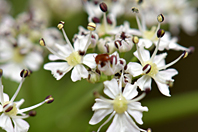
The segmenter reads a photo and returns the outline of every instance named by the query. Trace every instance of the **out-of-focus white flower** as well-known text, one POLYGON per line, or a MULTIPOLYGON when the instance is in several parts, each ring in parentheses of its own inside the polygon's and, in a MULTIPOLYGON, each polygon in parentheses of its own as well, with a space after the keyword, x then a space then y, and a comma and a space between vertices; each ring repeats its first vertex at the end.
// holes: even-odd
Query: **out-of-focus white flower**
POLYGON ((135 121, 139 124, 143 124, 142 117, 142 112, 144 111, 148 111, 148 107, 143 107, 142 108, 141 103, 137 102, 142 99, 146 94, 145 92, 141 95, 137 97, 138 94, 137 89, 137 85, 135 84, 133 85, 129 83, 127 83, 122 93, 122 79, 120 79, 119 84, 116 79, 112 79, 111 81, 105 81, 104 84, 105 88, 104 89, 104 93, 112 99, 107 99, 101 96, 100 97, 95 99, 96 103, 93 105, 92 109, 94 112, 94 114, 89 122, 89 124, 94 125, 98 123, 103 120, 106 116, 110 114, 109 118, 101 125, 97 131, 97 132, 101 131, 99 130, 114 117, 113 121, 109 127, 107 131, 108 132, 138 132, 142 131, 146 132, 146 130, 140 129, 131 118, 131 115, 135 121))
POLYGON ((27 108, 20 109, 20 107, 23 103, 26 100, 22 99, 19 101, 14 101, 20 90, 23 82, 24 82, 25 76, 26 78, 29 74, 27 70, 23 70, 21 73, 22 79, 20 83, 18 88, 15 93, 11 99, 9 99, 9 97, 7 94, 3 93, 3 86, 1 80, 2 73, 2 69, 0 69, 0 114, 1 112, 0 119, 0 127, 7 131, 8 132, 27 132, 29 128, 29 124, 25 121, 23 119, 27 118, 30 116, 35 116, 36 114, 35 112, 31 111, 30 110, 34 109, 44 104, 45 103, 49 103, 53 102, 54 99, 50 96, 49 96, 43 101, 42 102, 27 108), (24 112, 28 112, 26 111, 30 111, 29 114, 25 114, 24 112))
POLYGON ((106 75, 109 75, 107 76, 113 75, 119 72, 120 72, 120 70, 124 69, 124 68, 126 64, 126 62, 123 58, 119 58, 119 54, 116 52, 114 52, 114 53, 110 55, 106 54, 101 54, 97 55, 95 59, 97 66, 98 70, 102 72, 106 75))
POLYGON ((83 78, 88 78, 88 72, 86 68, 85 68, 83 64, 84 64, 91 68, 96 68, 95 57, 98 54, 92 53, 94 54, 86 54, 87 49, 91 42, 91 38, 92 32, 90 29, 90 34, 86 36, 78 36, 74 43, 74 49, 70 42, 63 28, 64 24, 64 22, 60 22, 58 26, 58 27, 61 26, 62 27, 58 29, 62 29, 64 36, 66 40, 67 44, 65 45, 54 44, 54 45, 58 50, 59 51, 55 51, 45 43, 43 39, 41 39, 41 45, 46 46, 50 52, 54 53, 50 55, 49 54, 49 59, 54 61, 55 60, 62 60, 66 62, 51 62, 44 65, 44 69, 49 70, 51 71, 54 76, 57 80, 61 79, 63 76, 73 68, 71 76, 72 81, 82 80, 80 79, 83 78))
POLYGON ((167 1, 159 0, 145 0, 147 1, 143 1, 141 5, 140 5, 143 11, 142 12, 147 25, 151 25, 156 24, 156 20, 154 16, 158 15, 159 13, 163 13, 166 18, 167 19, 163 22, 169 24, 170 30, 172 33, 177 34, 178 34, 180 30, 180 26, 187 33, 191 35, 197 31, 197 27, 198 13, 196 9, 192 6, 190 1, 186 0, 165 0, 167 1))
POLYGON ((165 64, 165 58, 167 55, 167 53, 164 53, 157 55, 158 48, 160 44, 160 38, 158 44, 156 47, 156 48, 151 57, 149 51, 144 49, 144 45, 142 43, 139 49, 139 46, 136 46, 138 51, 134 52, 134 54, 139 60, 141 64, 134 62, 129 62, 127 66, 127 71, 132 75, 135 77, 141 75, 143 76, 137 80, 137 84, 141 90, 145 90, 145 88, 151 88, 152 77, 154 79, 157 84, 159 89, 161 93, 167 96, 170 96, 169 90, 169 86, 172 86, 174 81, 172 78, 174 76, 178 74, 177 70, 173 69, 174 68, 166 69, 171 66, 177 62, 182 58, 184 58, 187 56, 187 52, 185 51, 175 60, 172 62, 168 64, 165 64))
POLYGON ((21 79, 18 73, 20 73, 21 70, 25 68, 26 69, 31 69, 29 70, 34 71, 38 70, 43 61, 43 58, 41 53, 38 49, 41 47, 33 45, 25 36, 21 35, 19 35, 18 40, 14 43, 7 42, 9 41, 5 39, 1 39, 0 42, 0 53, 1 51, 0 58, 0 69, 1 67, 4 71, 4 76, 9 78, 15 81, 19 82, 21 79))
MULTIPOLYGON (((139 30, 139 34, 138 33, 136 30, 136 35, 141 37, 143 37, 139 39, 140 43, 138 44, 144 44, 146 48, 150 48, 153 44, 157 45, 158 41, 157 33, 160 28, 161 24, 165 19, 163 14, 159 14, 157 17, 156 23, 158 20, 158 26, 153 26, 149 31, 147 28, 144 16, 145 15, 141 16, 142 22, 141 20, 141 24, 137 15, 139 12, 140 11, 136 8, 132 8, 135 10, 137 10, 137 13, 136 11, 132 11, 136 14, 136 18, 139 30), (140 34, 142 35, 138 35, 140 34)), ((170 50, 168 49, 176 50, 185 51, 183 50, 190 52, 190 49, 182 46, 178 44, 177 43, 177 38, 175 37, 172 38, 170 32, 166 32, 166 34, 161 38, 161 42, 159 46, 159 50, 161 51, 165 49, 170 50)))
POLYGON ((8 1, 4 0, 0 0, 0 21, 3 16, 8 14, 11 8, 11 7, 8 1))

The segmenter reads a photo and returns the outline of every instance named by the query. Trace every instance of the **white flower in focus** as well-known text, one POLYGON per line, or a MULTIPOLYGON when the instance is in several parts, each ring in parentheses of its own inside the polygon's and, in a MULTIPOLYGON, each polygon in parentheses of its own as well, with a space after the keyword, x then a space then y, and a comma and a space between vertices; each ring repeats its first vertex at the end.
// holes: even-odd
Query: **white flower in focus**
POLYGON ((129 62, 129 65, 128 63, 126 72, 127 71, 135 77, 141 75, 143 76, 137 80, 137 84, 141 90, 145 90, 145 88, 151 88, 152 77, 154 79, 161 93, 167 96, 170 96, 169 86, 172 86, 174 81, 172 78, 174 76, 178 74, 177 70, 173 69, 174 68, 166 69, 171 66, 177 62, 182 58, 184 58, 187 56, 187 52, 183 52, 177 59, 172 62, 168 64, 165 64, 165 58, 167 55, 167 53, 163 53, 158 55, 156 55, 160 42, 160 38, 157 46, 151 57, 149 51, 144 49, 144 45, 139 46, 135 46, 137 47, 137 51, 133 53, 139 60, 141 64, 134 62, 129 62))
POLYGON ((112 99, 107 99, 103 97, 99 96, 101 97, 95 99, 96 103, 93 105, 92 109, 94 112, 94 114, 89 122, 89 124, 94 125, 98 123, 103 120, 106 116, 110 114, 110 115, 106 121, 101 125, 97 131, 97 132, 101 131, 99 130, 114 117, 113 121, 107 130, 107 132, 139 132, 141 131, 146 132, 146 130, 141 129, 135 124, 136 123, 132 120, 131 115, 135 121, 139 124, 143 124, 142 117, 142 112, 144 111, 148 111, 148 107, 143 107, 142 108, 141 103, 137 102, 142 99, 146 94, 145 92, 141 95, 137 97, 138 94, 137 89, 137 85, 135 84, 133 85, 129 83, 127 83, 122 93, 122 85, 120 80, 119 84, 116 79, 112 79, 111 81, 105 81, 104 84, 105 88, 104 89, 104 93, 112 99))
POLYGON ((18 88, 15 93, 11 99, 9 99, 9 97, 7 94, 3 93, 3 86, 1 81, 2 71, 0 68, 0 127, 7 131, 8 132, 27 132, 29 128, 29 124, 24 120, 23 119, 27 118, 30 116, 35 116, 36 114, 35 112, 31 111, 30 110, 34 109, 44 104, 45 103, 49 103, 53 102, 54 99, 50 96, 47 97, 44 101, 33 106, 21 109, 20 108, 24 101, 24 99, 22 99, 19 101, 14 101, 20 90, 25 78, 29 74, 27 70, 23 70, 21 73, 22 79, 20 83, 18 88), (28 112, 26 111, 30 111, 29 114, 25 114, 24 112, 28 112))
POLYGON ((16 41, 15 43, 8 42, 8 40, 2 39, 0 41, 0 69, 1 67, 4 71, 4 76, 10 78, 15 81, 20 82, 21 78, 18 73, 20 73, 21 70, 25 68, 26 69, 31 69, 29 70, 34 71, 38 70, 43 61, 43 58, 41 53, 37 48, 41 49, 39 48, 41 47, 34 46, 25 36, 21 35, 19 35, 17 39, 17 41, 14 39, 12 39, 16 41))
POLYGON ((120 70, 124 69, 125 65, 126 65, 126 61, 122 58, 119 58, 119 54, 116 52, 114 52, 114 53, 110 55, 106 54, 101 54, 97 55, 95 59, 97 66, 98 70, 102 72, 106 75, 111 76, 109 75, 114 75, 119 72, 120 72, 120 70))
MULTIPOLYGON (((59 28, 62 29, 62 30, 67 43, 66 45, 61 45, 57 44, 53 45, 58 49, 58 51, 54 51, 52 48, 47 45, 45 45, 48 49, 49 51, 53 53, 53 55, 51 54, 49 55, 49 59, 53 61, 56 60, 62 60, 65 62, 50 62, 44 65, 44 69, 48 70, 52 71, 51 72, 57 80, 61 79, 63 76, 73 68, 71 75, 71 78, 74 82, 78 80, 81 80, 81 78, 88 78, 88 70, 83 66, 86 65, 91 68, 96 68, 95 57, 97 54, 85 54, 89 45, 90 45, 91 41, 91 33, 92 31, 90 29, 90 34, 87 36, 78 36, 74 43, 74 48, 71 44, 68 38, 67 37, 65 32, 63 28, 59 28)), ((41 45, 44 45, 45 43, 43 39, 41 39, 41 45)), ((62 22, 57 26, 63 26, 64 23, 62 22)))

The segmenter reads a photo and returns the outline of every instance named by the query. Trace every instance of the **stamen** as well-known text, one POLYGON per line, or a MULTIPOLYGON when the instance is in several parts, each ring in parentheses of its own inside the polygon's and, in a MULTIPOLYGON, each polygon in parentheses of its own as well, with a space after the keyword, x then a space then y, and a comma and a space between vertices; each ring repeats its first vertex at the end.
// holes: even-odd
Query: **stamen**
POLYGON ((72 51, 74 51, 73 47, 69 40, 63 27, 64 27, 65 22, 61 21, 60 21, 57 27, 61 30, 62 29, 63 34, 67 43, 67 45, 68 43, 72 51))
POLYGON ((11 111, 13 108, 13 103, 9 103, 3 106, 3 111, 7 112, 6 113, 11 111))
POLYGON ((36 111, 30 111, 28 115, 33 117, 36 116, 36 111))
POLYGON ((139 38, 137 36, 133 36, 132 40, 134 44, 138 44, 139 42, 139 38))
POLYGON ((146 64, 143 68, 144 69, 142 69, 145 74, 148 74, 151 70, 151 65, 150 64, 146 64))
POLYGON ((45 98, 45 102, 48 104, 53 102, 54 100, 54 98, 50 95, 45 98))
POLYGON ((158 42, 154 52, 153 53, 151 58, 150 61, 154 61, 153 60, 157 53, 159 46, 161 38, 161 36, 162 38, 165 33, 165 31, 160 29, 159 28, 157 35, 159 39, 158 38, 158 42))
POLYGON ((114 111, 104 123, 98 128, 97 132, 99 132, 101 128, 111 120, 114 115, 115 115, 116 111, 114 111))
POLYGON ((90 44, 92 35, 92 30, 93 32, 96 28, 96 24, 91 22, 87 25, 87 28, 90 32, 89 37, 84 50, 86 52, 90 44))
POLYGON ((138 44, 136 44, 136 48, 138 53, 139 59, 139 60, 142 66, 144 63, 144 62, 142 58, 138 44))
POLYGON ((93 17, 92 20, 94 23, 100 23, 100 19, 96 17, 93 17))
POLYGON ((146 95, 147 94, 149 93, 150 89, 151 88, 146 88, 144 92, 139 96, 129 101, 130 103, 135 102, 137 102, 144 98, 146 95))
POLYGON ((103 19, 105 28, 105 32, 107 32, 107 20, 106 13, 108 9, 106 4, 103 2, 101 4, 100 2, 100 6, 99 4, 101 10, 103 11, 103 19))
POLYGON ((27 74, 28 72, 26 70, 22 70, 21 74, 22 73, 21 75, 23 75, 22 79, 15 93, 11 99, 10 102, 13 102, 18 94, 25 79, 24 75, 25 76, 24 74, 25 74, 29 75, 27 74), (27 72, 23 73, 23 71, 25 71, 27 72))
POLYGON ((19 110, 19 113, 23 113, 24 112, 29 111, 38 107, 44 104, 45 103, 46 103, 44 100, 43 102, 36 104, 36 105, 25 108, 19 110))
POLYGON ((24 78, 25 78, 31 74, 32 73, 28 70, 23 69, 20 74, 21 77, 24 78))
POLYGON ((148 127, 147 132, 152 132, 151 128, 149 128, 148 127))
POLYGON ((39 44, 42 46, 46 46, 45 42, 43 38, 42 37, 39 41, 39 44))
POLYGON ((163 14, 159 14, 157 17, 158 22, 161 23, 164 21, 164 17, 163 14))
POLYGON ((138 26, 139 29, 142 34, 143 34, 143 32, 140 21, 137 15, 139 13, 139 9, 135 7, 132 7, 132 12, 135 13, 136 19, 138 26))
POLYGON ((184 51, 177 59, 164 66, 160 67, 159 66, 159 70, 165 69, 169 67, 178 62, 181 58, 185 58, 187 56, 188 52, 186 51, 184 51))
POLYGON ((2 82, 1 78, 3 74, 3 70, 1 68, 0 70, 0 92, 1 104, 5 103, 4 102, 3 93, 3 89, 2 82))

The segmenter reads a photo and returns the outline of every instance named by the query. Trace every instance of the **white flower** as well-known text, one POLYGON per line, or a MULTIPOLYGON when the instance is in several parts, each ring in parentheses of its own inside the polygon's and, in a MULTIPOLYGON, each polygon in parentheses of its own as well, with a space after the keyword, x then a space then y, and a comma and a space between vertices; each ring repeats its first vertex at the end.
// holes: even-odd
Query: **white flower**
POLYGON ((97 44, 98 48, 101 53, 109 53, 110 54, 116 51, 117 50, 115 46, 115 44, 113 38, 114 37, 106 37, 103 39, 104 38, 100 38, 97 44))
POLYGON ((104 84, 105 88, 104 89, 104 93, 112 99, 107 99, 102 97, 98 98, 95 99, 96 103, 93 105, 92 110, 94 111, 94 115, 93 116, 89 122, 89 124, 94 125, 98 123, 103 120, 106 116, 110 114, 109 118, 101 125, 97 131, 98 132, 99 132, 102 127, 103 126, 108 122, 114 117, 113 121, 109 127, 107 131, 108 132, 137 132, 144 131, 146 132, 146 130, 140 129, 131 118, 131 115, 135 121, 139 124, 143 124, 142 117, 142 112, 144 111, 148 111, 148 107, 142 107, 140 102, 136 102, 142 99, 146 94, 147 93, 143 93, 143 94, 137 97, 136 97, 138 94, 137 89, 137 85, 135 84, 133 85, 129 83, 127 83, 122 93, 122 85, 120 80, 119 84, 116 79, 112 79, 111 81, 105 81, 104 84))
POLYGON ((49 59, 54 61, 55 60, 62 60, 65 62, 51 62, 44 65, 44 69, 48 70, 52 71, 51 72, 57 80, 61 79, 63 76, 73 68, 71 75, 71 78, 74 82, 78 80, 81 80, 81 78, 88 78, 88 72, 86 68, 85 68, 83 64, 84 64, 91 68, 95 68, 96 67, 95 58, 96 54, 95 53, 91 54, 85 54, 89 45, 90 45, 91 36, 91 32, 90 30, 90 35, 86 36, 78 36, 74 43, 74 49, 70 42, 66 35, 66 34, 63 28, 62 29, 63 33, 65 38, 67 42, 67 44, 65 45, 54 44, 54 45, 58 50, 59 51, 54 51, 52 48, 47 45, 46 46, 50 52, 54 53, 50 55, 49 54, 49 59))
POLYGON ((21 109, 19 107, 23 104, 24 100, 24 99, 19 100, 21 101, 14 101, 21 88, 22 84, 23 83, 25 78, 28 74, 28 71, 24 70, 22 71, 21 76, 22 74, 22 79, 20 83, 18 88, 15 93, 11 99, 9 99, 9 97, 7 94, 3 93, 3 86, 1 81, 2 71, 0 68, 0 115, 0 127, 7 131, 8 132, 27 132, 29 128, 29 124, 25 121, 22 119, 27 118, 30 116, 35 116, 35 114, 30 112, 29 114, 25 114, 24 112, 26 112, 36 108, 40 106, 45 103, 49 103, 53 102, 53 98, 50 96, 49 96, 42 102, 30 107, 21 109))
MULTIPOLYGON (((136 18, 139 30, 139 34, 136 30, 135 34, 141 37, 143 37, 139 39, 139 45, 142 44, 144 44, 146 48, 150 48, 153 44, 157 45, 158 41, 157 33, 160 28, 162 22, 164 21, 164 17, 163 14, 158 15, 157 19, 160 15, 160 17, 163 17, 163 19, 160 23, 158 20, 158 26, 151 26, 153 27, 149 30, 147 29, 145 19, 143 14, 141 14, 141 24, 139 19, 136 12, 136 18), (140 34, 142 35, 139 35, 140 34)), ((168 49, 176 50, 185 51, 183 50, 190 52, 190 49, 179 45, 177 42, 177 38, 175 37, 172 38, 170 32, 166 31, 165 35, 161 39, 161 44, 159 46, 159 50, 161 51, 165 49, 170 50, 168 49)), ((157 21, 156 18, 155 20, 157 21)))
POLYGON ((181 58, 185 58, 187 54, 187 52, 183 52, 177 59, 170 63, 165 65, 165 58, 167 55, 167 53, 163 53, 158 55, 156 55, 159 45, 160 41, 159 41, 157 46, 151 57, 149 51, 144 49, 144 45, 140 46, 140 49, 138 45, 137 47, 137 51, 134 54, 139 60, 141 64, 134 62, 129 62, 129 64, 127 66, 127 71, 135 77, 140 75, 144 75, 137 80, 137 84, 140 88, 141 90, 145 90, 145 88, 151 88, 151 84, 152 78, 154 79, 157 84, 159 89, 161 93, 167 96, 170 96, 169 89, 169 85, 171 86, 174 80, 173 81, 172 77, 178 74, 177 70, 173 69, 174 68, 166 69, 171 66, 181 59, 181 58))
POLYGON ((0 42, 0 53, 1 51, 0 58, 0 63, 1 61, 0 68, 1 68, 5 71, 4 74, 5 77, 8 77, 15 81, 19 82, 21 79, 18 73, 20 73, 21 70, 25 68, 34 71, 38 70, 43 61, 43 58, 40 52, 35 48, 40 48, 33 45, 25 36, 21 35, 19 35, 17 39, 17 42, 13 43, 7 41, 9 40, 1 39, 0 42))

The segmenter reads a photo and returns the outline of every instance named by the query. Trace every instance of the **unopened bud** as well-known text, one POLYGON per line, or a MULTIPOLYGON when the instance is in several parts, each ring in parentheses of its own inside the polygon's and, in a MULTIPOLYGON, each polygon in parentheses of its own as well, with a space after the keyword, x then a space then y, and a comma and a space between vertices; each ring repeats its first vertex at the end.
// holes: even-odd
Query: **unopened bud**
POLYGON ((60 31, 64 26, 65 22, 64 21, 60 21, 58 25, 57 26, 59 29, 60 31))

